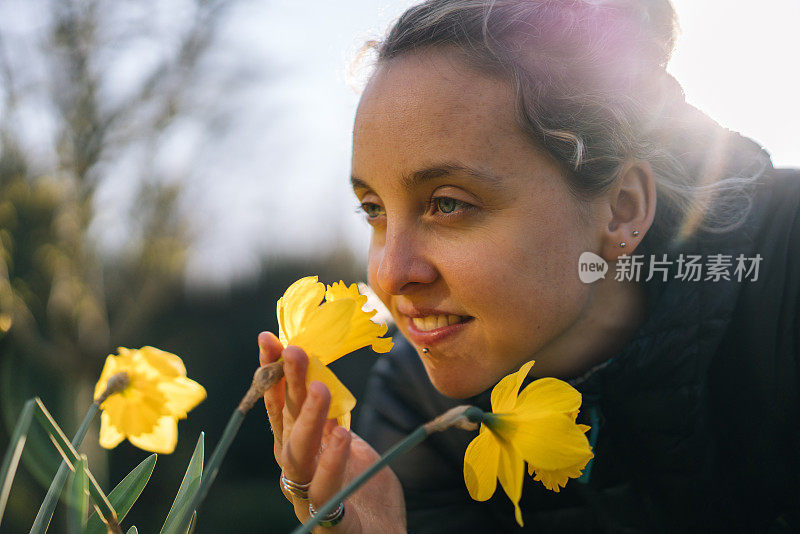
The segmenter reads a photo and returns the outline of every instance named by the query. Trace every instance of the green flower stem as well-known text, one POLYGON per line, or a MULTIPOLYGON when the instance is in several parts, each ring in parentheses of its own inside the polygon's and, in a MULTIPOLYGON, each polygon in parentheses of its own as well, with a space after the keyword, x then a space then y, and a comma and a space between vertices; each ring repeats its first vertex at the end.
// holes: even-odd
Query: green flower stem
POLYGON ((187 531, 192 514, 196 511, 207 495, 211 486, 219 472, 220 466, 244 419, 245 413, 236 408, 231 416, 220 440, 214 450, 210 459, 203 472, 200 484, 191 502, 190 506, 186 507, 181 515, 164 534, 182 533, 187 531))
MULTIPOLYGON (((65 459, 63 460, 50 486, 43 502, 38 512, 30 532, 32 534, 46 532, 68 476, 71 471, 65 459)), ((100 409, 98 403, 93 402, 90 406, 78 430, 71 441, 72 446, 76 449, 80 447, 90 425, 100 409)))
POLYGON ((260 366, 254 374, 251 385, 239 405, 232 414, 220 439, 202 473, 201 482, 192 499, 189 507, 185 508, 183 512, 164 534, 183 534, 189 529, 192 516, 205 498, 218 473, 221 464, 242 423, 245 416, 257 401, 262 398, 267 390, 275 384, 279 382, 284 375, 283 362, 279 361, 260 366))
POLYGON ((474 423, 483 423, 489 425, 496 421, 496 417, 493 413, 484 411, 474 406, 470 406, 465 410, 464 415, 468 420, 474 423))

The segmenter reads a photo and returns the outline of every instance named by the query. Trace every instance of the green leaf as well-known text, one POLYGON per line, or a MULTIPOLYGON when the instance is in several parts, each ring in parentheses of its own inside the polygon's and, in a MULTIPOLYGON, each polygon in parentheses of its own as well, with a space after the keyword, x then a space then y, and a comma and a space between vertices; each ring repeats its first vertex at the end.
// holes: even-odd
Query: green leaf
POLYGON ((194 534, 197 524, 197 511, 195 510, 192 515, 191 521, 188 530, 188 534, 194 534))
POLYGON ((2 518, 8 499, 13 481, 27 437, 36 405, 34 399, 30 399, 25 404, 16 424, 0 470, 0 523, 2 523, 2 518))
MULTIPOLYGON (((31 528, 33 534, 46 532, 47 529, 70 471, 69 467, 66 461, 62 461, 56 474, 53 478, 44 500, 41 505, 31 528)), ((90 406, 84 419, 74 437, 71 443, 74 448, 79 448, 91 423, 99 411, 99 405, 93 402, 90 406)))
POLYGON ((184 534, 191 524, 191 513, 197 511, 208 493, 218 473, 223 460, 240 427, 246 414, 237 407, 233 412, 203 472, 201 483, 191 499, 191 504, 183 510, 178 521, 166 530, 165 534, 184 534))
POLYGON ((68 493, 69 498, 68 521, 68 531, 74 534, 79 534, 83 533, 87 520, 89 502, 88 481, 86 474, 87 459, 83 455, 80 460, 75 465, 75 471, 70 477, 68 493))
MULTIPOLYGON (((181 484, 164 524, 161 530, 161 534, 172 531, 181 526, 176 524, 181 518, 186 516, 186 510, 190 506, 197 489, 199 488, 202 477, 204 458, 204 433, 201 432, 194 451, 187 468, 181 484)), ((190 528, 186 528, 182 532, 188 532, 190 528)))
MULTIPOLYGON (((136 501, 146 485, 154 469, 157 457, 157 454, 152 454, 131 471, 109 494, 108 498, 118 515, 117 521, 121 522, 136 501)), ((86 532, 89 534, 106 534, 108 528, 96 514, 92 514, 86 532)))
POLYGON ((136 526, 132 526, 127 532, 127 534, 138 534, 138 530, 136 526))
MULTIPOLYGON (((51 440, 70 468, 74 470, 76 464, 80 459, 78 453, 68 440, 60 427, 38 397, 34 399, 36 405, 35 416, 47 433, 51 440)), ((83 468, 89 483, 88 489, 95 507, 103 516, 106 521, 111 524, 118 523, 117 515, 109 500, 96 481, 88 467, 83 468)))

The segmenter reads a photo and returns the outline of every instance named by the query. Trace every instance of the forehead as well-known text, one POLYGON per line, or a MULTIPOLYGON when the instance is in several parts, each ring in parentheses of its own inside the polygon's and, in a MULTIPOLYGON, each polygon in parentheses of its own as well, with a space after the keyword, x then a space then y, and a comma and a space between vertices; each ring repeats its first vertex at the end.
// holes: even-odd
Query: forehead
POLYGON ((362 96, 357 113, 357 126, 370 127, 377 119, 385 127, 391 123, 400 127, 407 126, 411 123, 443 130, 447 132, 456 130, 455 124, 468 124, 479 129, 487 119, 496 125, 513 127, 513 92, 510 84, 500 79, 483 74, 470 67, 453 52, 442 50, 430 50, 406 55, 382 63, 370 80, 362 96))
POLYGON ((404 167, 402 171, 413 171, 415 166, 438 163, 442 161, 461 161, 478 167, 497 164, 497 152, 519 151, 540 152, 515 124, 513 88, 506 81, 480 73, 467 65, 454 53, 443 51, 426 51, 397 58, 381 64, 365 89, 357 111, 354 132, 353 174, 380 172, 388 169, 366 169, 362 167, 394 165, 404 167))

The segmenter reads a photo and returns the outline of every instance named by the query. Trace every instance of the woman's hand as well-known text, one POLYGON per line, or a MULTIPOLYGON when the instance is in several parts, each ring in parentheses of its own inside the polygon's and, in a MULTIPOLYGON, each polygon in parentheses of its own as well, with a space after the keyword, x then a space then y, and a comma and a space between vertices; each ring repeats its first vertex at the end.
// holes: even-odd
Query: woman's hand
MULTIPOLYGON (((309 498, 318 509, 350 481, 380 458, 369 445, 356 435, 326 418, 330 401, 330 392, 324 384, 313 381, 307 389, 305 384, 308 357, 300 347, 290 346, 284 349, 273 333, 263 332, 258 337, 260 365, 271 363, 283 355, 285 378, 265 394, 264 399, 274 437, 274 455, 286 478, 301 484, 310 483, 309 498)), ((318 527, 316 532, 328 534, 383 533, 406 532, 405 505, 400 484, 393 472, 387 466, 345 501, 345 516, 340 523, 331 527, 318 527)), ((299 520, 305 523, 309 518, 308 501, 289 493, 282 487, 284 494, 290 501, 299 520)))

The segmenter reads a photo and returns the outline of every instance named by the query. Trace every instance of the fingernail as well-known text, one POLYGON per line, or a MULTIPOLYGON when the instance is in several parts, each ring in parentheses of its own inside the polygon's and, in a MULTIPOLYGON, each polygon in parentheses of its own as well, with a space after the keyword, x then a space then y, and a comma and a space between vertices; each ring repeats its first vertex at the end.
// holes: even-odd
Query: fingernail
POLYGON ((269 333, 265 331, 258 334, 257 340, 259 360, 259 363, 262 365, 269 362, 261 361, 268 355, 265 351, 264 346, 266 343, 267 337, 269 333))

